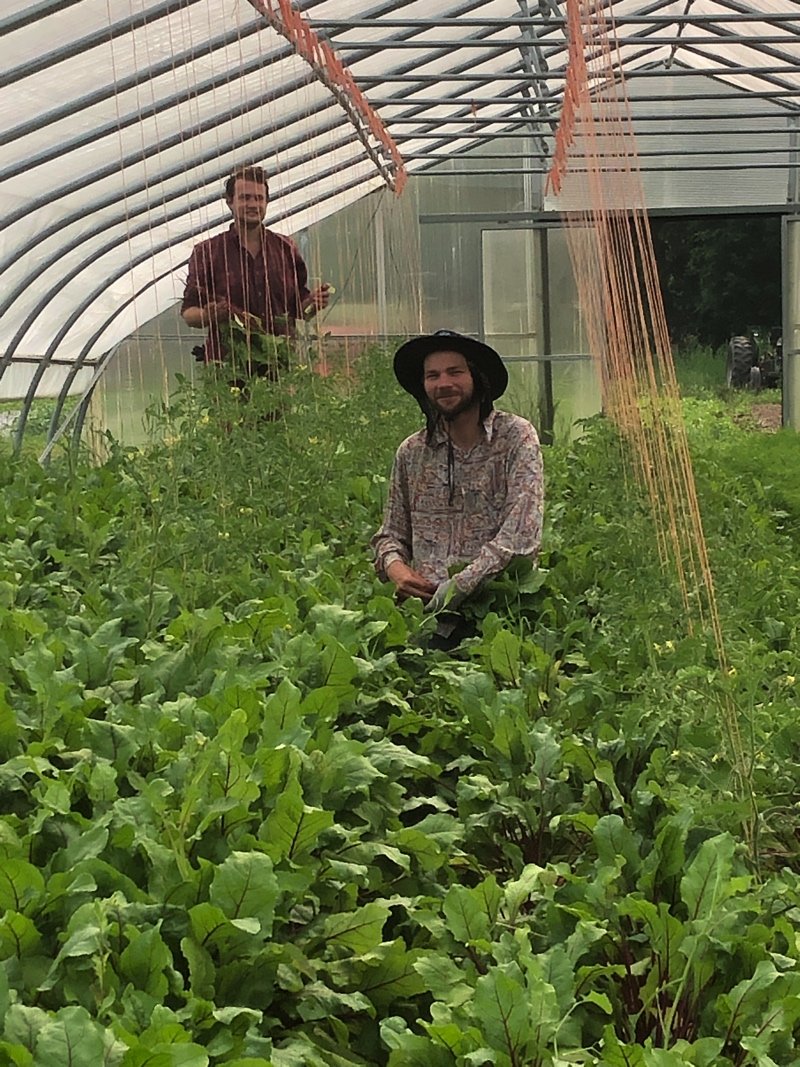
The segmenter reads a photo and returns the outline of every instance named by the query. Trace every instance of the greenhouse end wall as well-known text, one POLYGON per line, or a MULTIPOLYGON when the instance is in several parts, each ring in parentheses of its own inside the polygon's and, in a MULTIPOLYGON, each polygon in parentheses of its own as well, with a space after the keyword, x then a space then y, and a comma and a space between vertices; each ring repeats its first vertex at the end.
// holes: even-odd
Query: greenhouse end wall
MULTIPOLYGON (((302 330, 302 342, 314 362, 355 358, 366 345, 446 328, 485 338, 510 360, 512 384, 505 402, 540 424, 559 410, 558 433, 564 434, 576 419, 600 408, 599 388, 582 340, 576 298, 564 242, 555 231, 547 238, 550 251, 544 257, 533 229, 503 229, 505 219, 518 218, 532 199, 526 177, 512 171, 491 176, 470 174, 482 162, 479 154, 449 165, 445 174, 413 177, 401 198, 386 190, 373 193, 294 236, 308 265, 311 284, 326 281, 336 289, 330 306, 302 330), (544 363, 567 358, 571 365, 545 372, 544 363), (497 216, 494 231, 484 221, 487 211, 497 216), (543 305, 542 293, 549 292, 548 308, 543 305), (434 214, 443 221, 426 221, 434 214)), ((126 443, 140 443, 147 438, 146 412, 155 399, 168 399, 179 374, 191 380, 197 369, 190 350, 202 341, 202 334, 185 327, 176 306, 144 325, 120 346, 93 397, 92 420, 126 443)), ((184 280, 176 274, 176 300, 184 280)))

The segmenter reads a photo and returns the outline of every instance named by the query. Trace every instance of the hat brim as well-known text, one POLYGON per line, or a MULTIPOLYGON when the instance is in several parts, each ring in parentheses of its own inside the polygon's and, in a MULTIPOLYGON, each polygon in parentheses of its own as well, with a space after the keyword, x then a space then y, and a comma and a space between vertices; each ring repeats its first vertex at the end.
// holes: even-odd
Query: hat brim
POLYGON ((508 383, 508 372, 499 354, 489 346, 473 338, 456 334, 435 334, 410 339, 397 350, 394 359, 394 372, 399 384, 421 404, 425 401, 423 378, 423 367, 425 358, 435 352, 457 352, 476 365, 486 376, 489 383, 491 399, 496 400, 504 393, 508 383))

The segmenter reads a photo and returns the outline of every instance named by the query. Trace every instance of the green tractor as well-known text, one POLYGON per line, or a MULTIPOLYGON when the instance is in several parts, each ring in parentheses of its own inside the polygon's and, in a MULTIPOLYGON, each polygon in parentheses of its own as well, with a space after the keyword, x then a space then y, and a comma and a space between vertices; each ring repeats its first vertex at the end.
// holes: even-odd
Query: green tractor
POLYGON ((754 327, 748 329, 745 334, 733 336, 729 341, 727 358, 726 383, 729 388, 750 388, 755 390, 765 388, 780 388, 782 383, 782 330, 778 327, 768 328, 754 327))

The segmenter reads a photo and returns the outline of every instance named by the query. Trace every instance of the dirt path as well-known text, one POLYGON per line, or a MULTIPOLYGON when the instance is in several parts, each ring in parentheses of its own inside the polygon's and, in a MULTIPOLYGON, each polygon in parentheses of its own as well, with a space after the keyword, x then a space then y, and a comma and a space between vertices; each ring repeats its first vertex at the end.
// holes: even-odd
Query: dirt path
POLYGON ((754 404, 747 413, 741 413, 735 416, 735 421, 744 427, 761 429, 767 432, 775 432, 781 428, 782 420, 781 403, 754 404))

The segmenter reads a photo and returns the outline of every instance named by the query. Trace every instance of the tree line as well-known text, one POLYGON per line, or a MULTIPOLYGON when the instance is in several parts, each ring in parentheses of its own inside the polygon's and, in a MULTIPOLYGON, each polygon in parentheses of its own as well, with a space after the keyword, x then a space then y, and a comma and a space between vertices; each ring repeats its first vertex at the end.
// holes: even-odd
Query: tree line
POLYGON ((732 335, 744 333, 751 327, 773 328, 781 325, 781 217, 768 215, 740 216, 694 218, 652 217, 650 222, 661 287, 671 340, 677 346, 695 343, 717 347, 725 343, 732 335))

